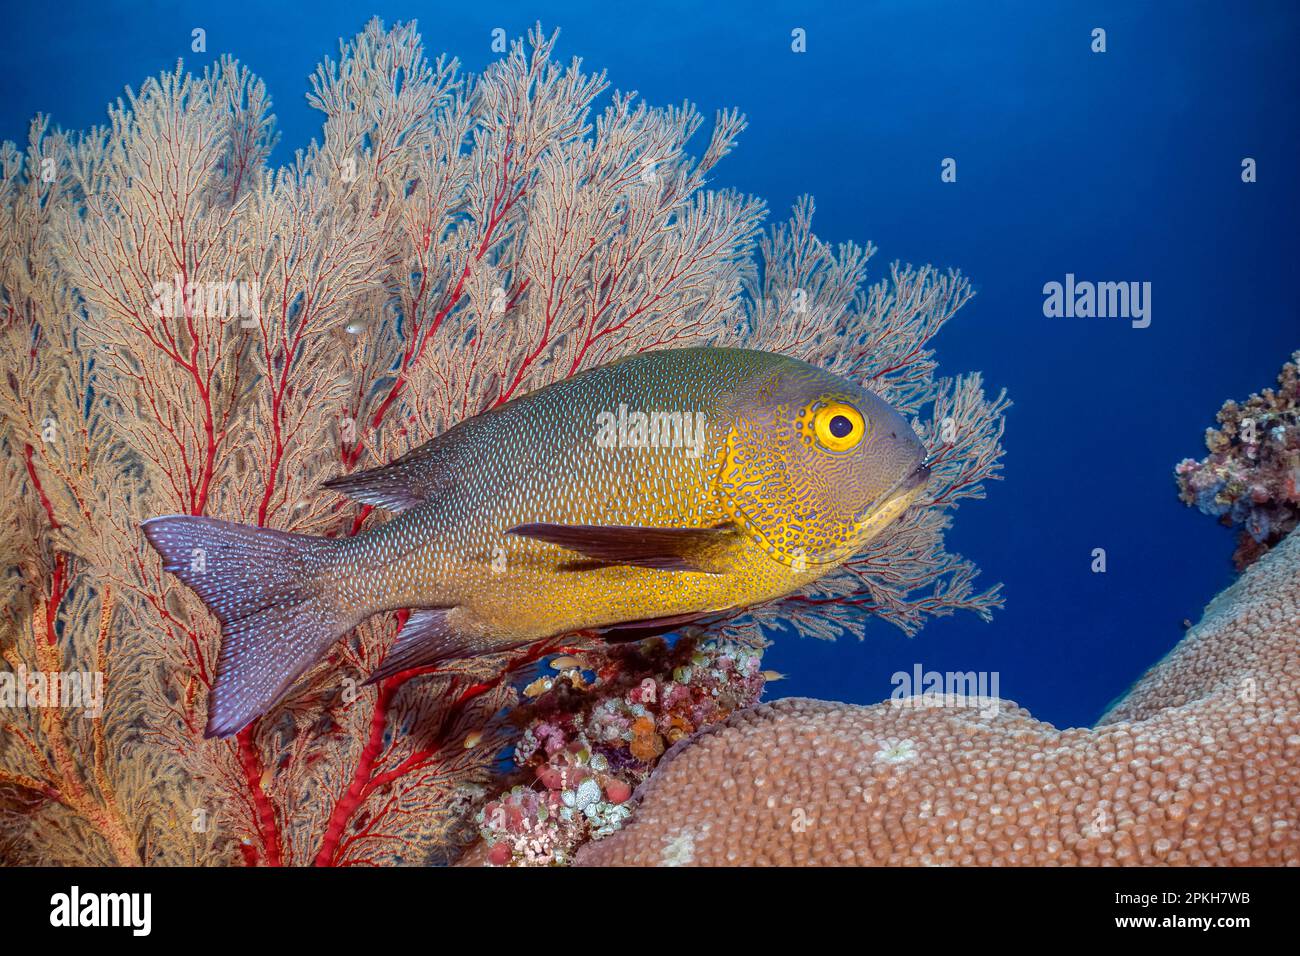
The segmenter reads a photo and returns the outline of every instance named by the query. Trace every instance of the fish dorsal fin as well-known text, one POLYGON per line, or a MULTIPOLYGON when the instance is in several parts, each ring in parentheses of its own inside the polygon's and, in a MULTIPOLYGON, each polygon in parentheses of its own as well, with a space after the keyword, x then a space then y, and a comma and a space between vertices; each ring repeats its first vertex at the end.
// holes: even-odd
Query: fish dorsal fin
POLYGON ((423 444, 387 465, 329 479, 322 486, 345 495, 359 502, 397 512, 403 511, 428 501, 451 483, 453 470, 451 464, 455 456, 444 441, 446 434, 423 444))
POLYGON ((559 546, 603 563, 630 565, 664 571, 688 571, 717 574, 725 571, 725 553, 734 540, 734 528, 729 524, 705 529, 625 526, 570 525, 546 523, 531 523, 510 528, 507 533, 559 546))

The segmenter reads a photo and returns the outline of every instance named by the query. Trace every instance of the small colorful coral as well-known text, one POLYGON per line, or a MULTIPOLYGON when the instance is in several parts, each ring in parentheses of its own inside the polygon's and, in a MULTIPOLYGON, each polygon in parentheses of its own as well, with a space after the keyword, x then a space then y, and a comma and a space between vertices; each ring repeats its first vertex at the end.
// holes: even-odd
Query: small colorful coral
POLYGON ((615 833, 631 815, 631 799, 636 787, 645 780, 669 746, 759 700, 765 681, 759 652, 746 646, 716 641, 701 642, 699 632, 688 631, 673 646, 659 639, 567 655, 551 663, 560 672, 531 682, 524 693, 529 700, 514 715, 523 726, 514 754, 517 783, 482 808, 476 819, 491 865, 567 865, 582 843, 615 833))
POLYGON ((1296 353, 1278 376, 1278 389, 1266 389, 1242 403, 1227 401, 1217 415, 1219 427, 1206 430, 1206 446, 1210 453, 1204 460, 1184 459, 1175 469, 1181 500, 1230 527, 1241 527, 1234 559, 1239 569, 1250 565, 1300 523, 1300 352, 1296 353))

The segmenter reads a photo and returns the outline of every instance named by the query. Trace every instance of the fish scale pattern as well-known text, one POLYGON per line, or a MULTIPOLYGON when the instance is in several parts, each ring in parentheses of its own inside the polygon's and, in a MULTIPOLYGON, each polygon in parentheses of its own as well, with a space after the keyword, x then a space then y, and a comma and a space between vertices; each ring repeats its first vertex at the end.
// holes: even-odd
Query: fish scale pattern
MULTIPOLYGON (((743 606, 794 591, 837 562, 795 564, 779 556, 819 553, 831 542, 851 550, 867 537, 844 523, 850 499, 860 508, 917 463, 924 451, 909 429, 897 448, 864 447, 854 457, 820 453, 801 444, 797 417, 828 394, 847 396, 880 416, 897 415, 879 399, 829 374, 783 356, 740 349, 708 348, 645 352, 557 383, 462 423, 438 439, 428 467, 455 470, 454 482, 423 475, 418 483, 442 489, 436 497, 343 544, 342 575, 356 580, 355 603, 366 611, 437 604, 464 606, 483 629, 507 641, 528 640, 572 629, 743 606), (724 573, 666 572, 625 565, 583 567, 571 549, 506 533, 511 528, 532 523, 707 529, 736 522, 752 533, 715 560, 724 573), (727 506, 730 488, 745 489, 739 508, 727 506), (731 462, 738 443, 747 450, 731 462)), ((417 468, 418 452, 405 456, 403 470, 417 468)))

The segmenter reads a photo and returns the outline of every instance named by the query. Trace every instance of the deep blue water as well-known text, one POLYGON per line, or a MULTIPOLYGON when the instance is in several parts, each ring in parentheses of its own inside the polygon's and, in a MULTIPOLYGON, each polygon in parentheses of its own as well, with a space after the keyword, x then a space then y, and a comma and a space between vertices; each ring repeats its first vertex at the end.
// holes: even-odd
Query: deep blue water
POLYGON ((1293 167, 1300 150, 1296 56, 1300 8, 1290 3, 890 3, 792 4, 600 3, 460 4, 317 0, 296 4, 95 3, 7 4, 0 39, 0 137, 23 140, 30 116, 43 109, 69 129, 104 121, 106 102, 181 59, 195 72, 226 51, 251 67, 269 85, 283 138, 274 160, 283 161, 319 131, 318 117, 304 102, 308 74, 375 12, 387 21, 419 19, 428 52, 449 51, 476 73, 491 60, 490 31, 498 26, 517 36, 537 20, 562 30, 560 53, 608 70, 612 84, 663 105, 690 99, 706 112, 737 105, 752 124, 714 180, 765 197, 780 215, 805 191, 818 199, 817 231, 826 239, 876 242, 875 277, 894 259, 961 268, 979 294, 937 341, 943 372, 982 369, 990 386, 1008 388, 1015 403, 1007 421, 1005 480, 991 485, 988 500, 962 505, 948 543, 1005 585, 1006 608, 988 625, 969 615, 935 621, 911 641, 879 621, 867 624, 864 643, 781 640, 767 654, 768 665, 791 675, 775 691, 862 702, 887 698, 893 671, 913 669, 998 671, 1001 693, 1060 725, 1086 724, 1180 638, 1182 625, 1231 579, 1231 534, 1177 501, 1171 473, 1177 460, 1203 454, 1203 432, 1223 400, 1266 387, 1300 339, 1294 294, 1300 186, 1293 167), (1069 273, 1082 279, 1152 282, 1152 323, 1144 330, 1120 320, 1044 318, 1042 286, 1069 273), (192 28, 207 29, 208 54, 189 53, 192 28), (1090 573, 1091 550, 1107 549, 1108 573, 1090 573), (1107 29, 1107 53, 1089 52, 1093 27, 1107 29), (1242 184, 1239 164, 1257 159, 1259 182, 1242 184), (957 159, 957 183, 940 182, 942 158, 957 159), (791 53, 790 33, 807 30, 807 53, 791 53))

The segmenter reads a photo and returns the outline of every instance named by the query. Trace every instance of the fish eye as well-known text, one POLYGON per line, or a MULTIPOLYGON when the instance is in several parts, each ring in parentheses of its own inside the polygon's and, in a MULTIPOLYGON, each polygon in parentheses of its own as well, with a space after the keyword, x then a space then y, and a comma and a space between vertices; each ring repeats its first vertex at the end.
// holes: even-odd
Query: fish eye
POLYGON ((819 442, 824 447, 833 451, 846 451, 858 445, 866 434, 866 423, 862 414, 853 406, 840 402, 832 402, 818 409, 814 416, 814 431, 819 442))

